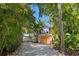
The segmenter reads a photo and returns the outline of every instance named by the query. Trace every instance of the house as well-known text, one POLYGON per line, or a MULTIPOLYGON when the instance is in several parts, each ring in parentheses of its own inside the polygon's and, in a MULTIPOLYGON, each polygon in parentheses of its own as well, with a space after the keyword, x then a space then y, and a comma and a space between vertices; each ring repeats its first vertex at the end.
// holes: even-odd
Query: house
POLYGON ((50 27, 48 26, 46 26, 44 27, 42 32, 45 33, 49 33, 49 31, 50 27))

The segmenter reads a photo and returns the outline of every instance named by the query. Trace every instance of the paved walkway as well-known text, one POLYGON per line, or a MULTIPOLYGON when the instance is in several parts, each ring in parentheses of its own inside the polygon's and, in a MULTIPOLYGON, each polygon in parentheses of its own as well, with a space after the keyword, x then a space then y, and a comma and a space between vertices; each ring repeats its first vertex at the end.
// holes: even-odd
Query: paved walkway
POLYGON ((16 55, 19 56, 60 56, 61 54, 56 50, 55 50, 48 45, 45 45, 36 43, 32 43, 24 42, 21 47, 18 51, 16 55))

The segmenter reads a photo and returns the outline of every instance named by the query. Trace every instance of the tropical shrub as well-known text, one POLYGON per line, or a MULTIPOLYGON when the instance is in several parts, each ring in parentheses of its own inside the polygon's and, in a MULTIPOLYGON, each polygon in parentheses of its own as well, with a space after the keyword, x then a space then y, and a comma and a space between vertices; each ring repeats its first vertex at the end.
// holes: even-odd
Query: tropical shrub
POLYGON ((3 51, 9 51, 10 52, 16 50, 21 43, 22 39, 23 33, 24 32, 22 28, 23 27, 30 29, 31 29, 31 25, 32 27, 34 20, 34 16, 33 18, 32 12, 29 8, 27 4, 0 4, 0 53, 2 54, 3 51))

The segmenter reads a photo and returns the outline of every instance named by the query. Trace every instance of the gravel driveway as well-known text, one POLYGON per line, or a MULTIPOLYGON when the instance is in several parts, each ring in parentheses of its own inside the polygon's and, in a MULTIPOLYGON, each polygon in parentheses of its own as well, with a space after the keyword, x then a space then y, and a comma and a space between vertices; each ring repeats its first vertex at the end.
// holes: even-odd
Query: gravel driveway
POLYGON ((50 47, 50 45, 45 45, 37 43, 34 43, 24 42, 21 47, 16 54, 16 56, 61 56, 61 55, 58 51, 53 49, 53 48, 50 47))

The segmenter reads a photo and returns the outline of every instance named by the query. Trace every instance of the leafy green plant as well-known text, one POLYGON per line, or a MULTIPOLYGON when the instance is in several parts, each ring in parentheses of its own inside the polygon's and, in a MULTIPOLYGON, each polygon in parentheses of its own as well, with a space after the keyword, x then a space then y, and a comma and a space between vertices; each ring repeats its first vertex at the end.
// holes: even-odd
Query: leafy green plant
POLYGON ((76 35, 72 34, 66 33, 65 40, 65 45, 64 43, 65 49, 65 50, 70 51, 75 51, 79 50, 79 45, 78 47, 79 43, 78 44, 79 41, 79 40, 78 40, 79 38, 77 40, 77 38, 76 35))
POLYGON ((29 29, 33 30, 31 28, 33 25, 35 21, 34 20, 33 14, 31 10, 30 8, 29 10, 29 6, 26 4, 0 4, 0 53, 1 55, 3 51, 7 51, 11 52, 17 49, 18 47, 21 43, 23 32, 22 26, 23 27, 27 28, 27 31, 29 29))
POLYGON ((58 35, 56 34, 54 38, 54 47, 60 47, 60 43, 61 43, 58 35))

